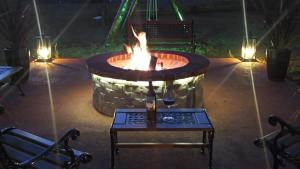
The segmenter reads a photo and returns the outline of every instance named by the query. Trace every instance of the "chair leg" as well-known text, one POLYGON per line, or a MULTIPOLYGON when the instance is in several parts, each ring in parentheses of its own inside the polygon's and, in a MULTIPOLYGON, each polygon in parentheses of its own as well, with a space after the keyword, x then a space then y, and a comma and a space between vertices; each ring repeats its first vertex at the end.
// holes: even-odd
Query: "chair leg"
POLYGON ((277 156, 277 153, 272 152, 273 162, 273 169, 278 169, 279 165, 279 160, 277 156))

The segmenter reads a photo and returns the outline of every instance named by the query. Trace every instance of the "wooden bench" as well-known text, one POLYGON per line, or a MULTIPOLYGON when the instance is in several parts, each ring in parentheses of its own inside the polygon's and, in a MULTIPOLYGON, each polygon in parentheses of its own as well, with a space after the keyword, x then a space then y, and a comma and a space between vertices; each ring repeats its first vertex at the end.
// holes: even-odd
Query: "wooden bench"
POLYGON ((275 116, 270 116, 269 118, 269 122, 272 126, 276 126, 278 123, 280 126, 280 130, 275 131, 254 141, 254 144, 259 147, 263 148, 264 147, 268 148, 272 154, 273 160, 273 169, 278 169, 279 166, 285 166, 284 162, 288 162, 291 163, 297 167, 300 168, 300 125, 296 126, 294 126, 286 122, 279 117, 275 116))
POLYGON ((191 50, 190 51, 194 53, 196 48, 195 36, 194 31, 193 22, 186 21, 178 22, 172 22, 152 21, 144 21, 146 22, 141 22, 137 23, 133 22, 128 22, 126 26, 125 35, 125 43, 130 44, 136 40, 132 32, 132 27, 138 32, 146 32, 146 35, 149 47, 187 47, 191 50))
POLYGON ((75 140, 81 133, 76 129, 71 129, 62 137, 55 143, 47 139, 40 137, 19 129, 11 127, 1 130, 0 137, 0 169, 2 164, 3 169, 74 169, 79 167, 80 163, 86 163, 90 161, 93 157, 88 153, 79 151, 74 149, 69 146, 69 139, 75 140))

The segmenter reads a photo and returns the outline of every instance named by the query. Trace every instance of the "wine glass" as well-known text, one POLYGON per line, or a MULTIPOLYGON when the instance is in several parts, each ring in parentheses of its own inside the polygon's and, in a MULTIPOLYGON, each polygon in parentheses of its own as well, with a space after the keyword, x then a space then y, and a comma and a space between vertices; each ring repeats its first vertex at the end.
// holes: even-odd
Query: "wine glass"
POLYGON ((169 111, 166 113, 165 114, 162 118, 163 121, 167 122, 171 122, 175 120, 170 111, 171 106, 175 104, 175 98, 174 94, 173 83, 167 83, 166 86, 164 94, 163 99, 164 104, 167 106, 169 111))
POLYGON ((167 105, 167 106, 169 110, 174 103, 175 103, 175 99, 174 92, 173 82, 166 82, 166 85, 164 93, 163 100, 164 104, 167 105))
POLYGON ((168 92, 167 93, 166 95, 165 93, 163 100, 164 104, 168 107, 169 110, 173 104, 174 106, 175 100, 174 95, 168 92))

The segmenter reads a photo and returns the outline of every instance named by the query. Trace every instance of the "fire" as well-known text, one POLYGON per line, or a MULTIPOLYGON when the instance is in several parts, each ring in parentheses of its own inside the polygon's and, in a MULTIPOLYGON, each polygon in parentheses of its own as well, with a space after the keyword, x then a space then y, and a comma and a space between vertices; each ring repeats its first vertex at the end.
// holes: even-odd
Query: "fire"
POLYGON ((137 34, 133 28, 132 26, 132 30, 135 37, 138 41, 138 43, 132 46, 130 46, 126 44, 124 44, 125 47, 127 52, 131 57, 129 64, 125 67, 125 69, 140 70, 146 71, 149 70, 149 66, 151 58, 151 55, 149 51, 148 50, 146 35, 146 33, 144 32, 140 32, 137 34))

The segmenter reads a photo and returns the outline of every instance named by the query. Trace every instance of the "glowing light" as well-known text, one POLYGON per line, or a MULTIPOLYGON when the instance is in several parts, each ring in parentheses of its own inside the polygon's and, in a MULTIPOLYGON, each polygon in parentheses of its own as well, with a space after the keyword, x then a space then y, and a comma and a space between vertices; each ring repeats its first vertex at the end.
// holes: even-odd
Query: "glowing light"
MULTIPOLYGON (((178 79, 173 82, 173 84, 187 84, 191 82, 196 78, 192 77, 186 77, 188 78, 178 79)), ((203 76, 205 75, 201 75, 201 77, 203 76)))
POLYGON ((247 39, 249 40, 244 40, 243 43, 241 53, 242 51, 242 59, 247 60, 255 60, 256 46, 256 40, 254 39, 247 39))
POLYGON ((256 39, 250 36, 249 38, 248 29, 247 20, 246 9, 246 5, 244 0, 242 1, 243 9, 244 26, 245 32, 245 38, 243 40, 242 48, 241 52, 241 56, 243 60, 252 61, 250 60, 255 60, 256 46, 256 39))
POLYGON ((33 0, 34 7, 35 11, 37 24, 39 33, 41 38, 42 43, 43 42, 42 37, 42 33, 40 21, 39 16, 37 5, 35 0, 33 0))
POLYGON ((177 17, 180 21, 183 21, 184 19, 182 13, 179 8, 177 4, 176 5, 176 0, 171 0, 171 3, 177 17))
POLYGON ((36 61, 50 61, 52 58, 52 48, 50 36, 43 35, 41 36, 37 36, 36 38, 37 44, 35 52, 34 51, 33 55, 36 59, 36 61))
POLYGON ((130 10, 129 9, 129 0, 123 0, 121 3, 120 8, 119 8, 117 13, 114 19, 114 21, 111 27, 106 40, 108 41, 111 40, 114 41, 122 25, 123 22, 124 24, 124 20, 126 16, 126 11, 130 10))
POLYGON ((139 42, 132 47, 128 45, 125 44, 125 47, 127 52, 130 56, 131 58, 129 63, 130 64, 123 68, 126 68, 124 69, 141 70, 145 71, 149 70, 149 66, 151 58, 151 55, 149 51, 148 50, 146 35, 146 33, 144 32, 139 32, 138 35, 132 27, 133 34, 138 41, 139 42))
MULTIPOLYGON (((110 83, 117 84, 120 86, 142 86, 147 87, 149 86, 149 82, 147 81, 129 81, 121 79, 117 79, 113 78, 105 77, 94 74, 92 74, 92 77, 93 81, 100 81, 104 83, 110 83)), ((178 84, 182 85, 183 84, 187 84, 193 82, 195 79, 195 77, 187 77, 189 78, 185 78, 174 80, 173 84, 178 84)), ((165 82, 166 81, 153 81, 153 86, 163 86, 165 82)), ((199 78, 203 78, 203 74, 202 76, 197 77, 199 78)), ((97 86, 97 83, 96 84, 97 86)))
POLYGON ((49 50, 52 50, 47 47, 41 47, 37 49, 38 59, 41 59, 46 60, 51 58, 51 54, 50 56, 51 51, 49 50))
MULTIPOLYGON (((246 38, 243 42, 244 49, 244 51, 242 47, 242 57, 245 59, 252 59, 254 56, 255 58, 256 44, 256 40, 254 41, 250 40, 250 39, 248 36, 247 22, 246 11, 246 5, 245 0, 242 0, 243 9, 244 23, 246 38)), ((252 63, 251 62, 250 69, 250 74, 252 90, 253 94, 254 104, 256 112, 259 129, 260 136, 263 137, 264 135, 261 120, 261 115, 258 103, 257 95, 256 94, 255 83, 253 75, 252 67, 252 63)), ((270 169, 269 159, 268 157, 266 148, 264 148, 264 153, 266 165, 267 169, 270 169)))
POLYGON ((207 98, 208 103, 210 100, 215 98, 215 95, 219 90, 227 81, 232 75, 238 67, 238 64, 236 64, 230 71, 222 80, 219 84, 218 82, 218 84, 211 92, 210 91, 208 96, 207 98))
MULTIPOLYGON (((129 81, 121 79, 110 78, 108 77, 104 77, 94 74, 92 74, 92 77, 94 81, 97 81, 98 78, 101 82, 108 83, 112 83, 117 84, 121 86, 129 85, 130 86, 142 86, 147 87, 149 86, 149 82, 147 81, 129 81)), ((153 86, 162 86, 164 83, 164 81, 153 81, 153 86)))
MULTIPOLYGON (((50 103, 51 117, 54 136, 55 141, 59 140, 58 139, 56 124, 56 117, 54 109, 54 105, 53 101, 51 85, 50 80, 47 64, 45 67, 45 72, 47 80, 48 87, 49 99, 50 103)), ((41 28, 40 23, 38 9, 35 0, 33 0, 34 6, 36 17, 36 18, 38 25, 39 32, 40 36, 40 40, 38 44, 38 49, 45 45, 44 44, 41 28)), ((50 51, 50 57, 51 55, 51 44, 50 47, 49 45, 50 49, 45 48, 49 51, 50 51)), ((45 52, 47 50, 41 50, 44 51, 44 52, 41 53, 45 54, 47 52, 45 52)))
MULTIPOLYGON (((252 69, 253 65, 251 62, 250 68, 250 72, 251 84, 252 88, 253 96, 255 107, 256 113, 259 129, 259 131, 262 138, 264 135, 262 125, 261 119, 261 115, 259 107, 258 102, 256 91, 255 83, 253 75, 253 71, 252 69)), ((269 161, 270 161, 267 154, 267 150, 265 147, 263 150, 264 152, 265 160, 267 168, 267 169, 271 169, 269 161)))

